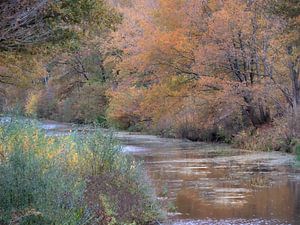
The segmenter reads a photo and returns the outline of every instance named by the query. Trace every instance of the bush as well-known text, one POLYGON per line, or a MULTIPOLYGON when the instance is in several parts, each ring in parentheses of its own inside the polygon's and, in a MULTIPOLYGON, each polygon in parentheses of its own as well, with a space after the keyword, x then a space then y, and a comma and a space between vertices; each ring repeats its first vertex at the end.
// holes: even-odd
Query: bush
POLYGON ((296 148, 297 160, 300 161, 300 145, 296 146, 296 148))
POLYGON ((144 90, 135 88, 129 88, 125 90, 121 89, 117 91, 110 93, 110 99, 109 106, 106 113, 109 123, 114 126, 121 129, 129 129, 134 130, 131 128, 139 128, 139 124, 141 123, 142 118, 139 111, 140 105, 144 97, 144 90))
POLYGON ((64 99, 59 101, 57 109, 57 114, 54 118, 53 116, 52 119, 56 119, 67 122, 88 123, 96 122, 99 118, 104 116, 107 104, 107 100, 105 95, 106 87, 100 83, 91 83, 93 84, 84 85, 80 90, 74 90, 71 95, 64 99))
POLYGON ((0 212, 0 219, 7 223, 18 221, 22 223, 28 220, 34 220, 38 217, 47 224, 60 224, 65 223, 70 224, 83 223, 88 217, 88 212, 84 206, 82 197, 85 189, 85 183, 83 179, 74 173, 66 173, 64 164, 57 153, 64 148, 60 141, 48 137, 31 124, 19 123, 13 123, 1 127, 0 134, 0 151, 1 155, 0 168, 0 212))
POLYGON ((130 224, 134 222, 138 224, 146 224, 156 219, 161 217, 158 206, 151 188, 149 186, 149 182, 144 178, 145 176, 141 170, 141 165, 137 163, 130 157, 123 154, 122 149, 118 144, 112 135, 103 135, 102 132, 97 131, 89 135, 76 138, 76 147, 79 160, 79 173, 83 174, 88 177, 87 190, 86 198, 89 203, 90 208, 92 208, 95 214, 101 212, 101 223, 105 224, 105 221, 110 221, 110 224, 130 224), (95 199, 99 199, 97 203, 94 202, 95 199))
POLYGON ((5 224, 13 223, 26 224, 119 224, 132 223, 145 224, 159 217, 158 206, 154 200, 153 194, 145 181, 138 165, 135 161, 124 155, 112 135, 104 135, 98 130, 85 136, 76 134, 59 138, 49 137, 34 124, 30 121, 25 122, 14 122, 0 126, 0 220, 5 224))
POLYGON ((28 94, 27 99, 25 105, 25 113, 26 115, 36 117, 37 115, 38 108, 38 104, 40 99, 40 93, 36 92, 32 92, 28 94))
POLYGON ((274 120, 273 123, 267 124, 259 127, 255 129, 253 128, 246 130, 241 131, 238 135, 236 135, 233 142, 235 147, 243 148, 251 150, 270 151, 274 151, 292 152, 292 143, 293 135, 288 124, 286 119, 281 119, 279 120, 274 120))

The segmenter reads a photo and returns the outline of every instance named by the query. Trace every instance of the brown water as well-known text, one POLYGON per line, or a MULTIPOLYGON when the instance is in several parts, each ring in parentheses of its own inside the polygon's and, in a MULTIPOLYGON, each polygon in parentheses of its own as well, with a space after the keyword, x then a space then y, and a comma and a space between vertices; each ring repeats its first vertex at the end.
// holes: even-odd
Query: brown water
MULTIPOLYGON (((300 224, 300 171, 295 169, 291 166, 295 157, 291 155, 273 152, 269 153, 256 153, 233 149, 226 145, 215 144, 195 143, 179 140, 159 138, 154 136, 122 132, 117 132, 116 136, 124 146, 123 151, 127 154, 133 155, 136 159, 144 161, 145 168, 156 190, 158 198, 169 206, 168 220, 163 224, 174 224, 178 225, 189 224, 300 224)), ((67 124, 44 123, 43 127, 51 134, 62 134, 73 128, 67 124)))

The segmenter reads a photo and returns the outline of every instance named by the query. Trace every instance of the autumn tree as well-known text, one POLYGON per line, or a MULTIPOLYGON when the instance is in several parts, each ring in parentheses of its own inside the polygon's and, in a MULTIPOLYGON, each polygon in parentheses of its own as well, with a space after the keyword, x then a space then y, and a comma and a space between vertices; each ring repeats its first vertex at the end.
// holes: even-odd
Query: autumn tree
POLYGON ((33 0, 35 1, 19 0, 15 1, 9 0, 5 0, 0 3, 1 14, 0 15, 0 50, 16 50, 23 47, 32 46, 45 43, 61 41, 72 38, 72 39, 77 38, 83 32, 97 28, 112 28, 114 21, 117 17, 111 15, 106 3, 101 0, 91 0, 77 1, 61 0, 57 1, 51 0, 33 0))
MULTIPOLYGON (((272 123, 275 118, 279 118, 288 111, 287 105, 294 104, 288 87, 290 80, 284 75, 287 71, 282 59, 287 57, 286 51, 282 47, 278 39, 285 31, 288 23, 277 15, 271 14, 269 2, 264 0, 254 1, 233 0, 219 1, 199 1, 193 0, 183 1, 158 0, 160 1, 141 1, 122 8, 124 15, 124 22, 122 27, 116 33, 116 38, 123 53, 122 60, 118 67, 119 87, 114 89, 115 94, 112 101, 126 91, 126 87, 132 87, 144 97, 138 103, 140 122, 147 124, 158 125, 173 117, 173 121, 164 127, 172 127, 176 130, 179 124, 197 124, 198 133, 204 127, 226 127, 227 131, 234 127, 235 132, 248 127, 253 127, 257 129, 263 125, 272 123), (207 122, 208 115, 212 115, 210 119, 211 123, 207 122), (143 13, 139 12, 142 7, 143 13)), ((115 118, 119 116, 114 114, 115 118)))
POLYGON ((275 0, 268 8, 271 13, 276 15, 281 19, 283 28, 281 34, 277 39, 277 43, 281 45, 283 49, 282 52, 283 52, 281 60, 282 67, 285 68, 285 72, 287 75, 288 81, 286 86, 282 89, 287 99, 289 99, 289 106, 292 112, 289 121, 289 126, 294 137, 298 137, 299 139, 300 133, 299 125, 300 117, 299 113, 300 91, 300 78, 299 74, 300 70, 300 56, 299 52, 300 42, 300 19, 300 1, 290 0, 285 1, 279 0, 275 0))
POLYGON ((281 37, 281 43, 284 43, 285 49, 288 56, 286 64, 289 70, 289 76, 291 80, 292 85, 292 89, 291 93, 292 97, 292 102, 291 106, 295 109, 299 108, 300 100, 300 79, 299 75, 300 71, 300 56, 299 52, 300 40, 300 19, 299 21, 300 15, 300 2, 293 0, 283 1, 279 0, 274 2, 274 3, 271 7, 271 9, 275 14, 280 16, 283 21, 284 28, 281 37))
POLYGON ((26 91, 29 88, 42 88, 45 81, 49 79, 49 62, 53 61, 53 57, 57 57, 62 54, 66 54, 73 55, 73 69, 82 75, 85 72, 79 70, 81 59, 78 54, 83 43, 89 40, 93 39, 92 37, 99 36, 114 28, 121 18, 119 14, 114 11, 105 1, 99 0, 70 1, 66 0, 58 1, 46 0, 24 1, 15 1, 5 0, 0 3, 1 12, 0 15, 1 20, 0 25, 0 81, 5 98, 9 98, 9 94, 6 90, 11 89, 6 85, 16 85, 16 89, 23 85, 26 91), (27 88, 25 84, 28 84, 27 88))

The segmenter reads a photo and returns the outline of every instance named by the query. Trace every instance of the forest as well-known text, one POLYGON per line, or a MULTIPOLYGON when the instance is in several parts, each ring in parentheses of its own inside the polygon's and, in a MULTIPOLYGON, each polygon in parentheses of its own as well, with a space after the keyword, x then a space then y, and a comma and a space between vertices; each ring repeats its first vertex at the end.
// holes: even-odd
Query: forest
POLYGON ((299 56, 299 0, 202 0, 129 0, 41 1, 6 1, 1 3, 0 45, 1 99, 1 111, 7 113, 12 112, 34 117, 79 123, 98 123, 132 131, 142 131, 169 137, 184 138, 195 141, 215 141, 228 142, 240 147, 252 149, 290 151, 299 134, 299 109, 300 99, 299 56))

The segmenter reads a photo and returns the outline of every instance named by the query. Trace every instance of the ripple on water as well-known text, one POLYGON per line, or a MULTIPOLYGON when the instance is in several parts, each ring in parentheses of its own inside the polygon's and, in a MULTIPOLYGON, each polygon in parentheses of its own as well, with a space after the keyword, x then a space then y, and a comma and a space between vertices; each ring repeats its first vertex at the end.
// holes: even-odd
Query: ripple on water
MULTIPOLYGON (((163 225, 225 225, 229 224, 234 225, 243 224, 247 225, 258 224, 274 225, 299 224, 300 206, 300 171, 288 166, 294 161, 294 156, 276 152, 250 152, 231 148, 227 145, 196 143, 173 139, 160 138, 149 135, 142 135, 125 132, 118 132, 116 136, 124 146, 123 151, 133 155, 136 159, 144 161, 144 165, 158 193, 164 193, 161 200, 173 203, 179 213, 169 217, 170 221, 163 225)), ((47 121, 43 127, 49 135, 63 135, 71 129, 73 125, 52 123, 47 121)), ((81 132, 84 127, 75 127, 74 129, 81 132)))
POLYGON ((142 147, 140 147, 128 145, 129 146, 126 146, 122 147, 122 151, 125 153, 134 153, 146 151, 148 149, 146 149, 142 147))
POLYGON ((210 219, 206 219, 204 220, 181 220, 173 222, 169 222, 162 224, 165 225, 289 225, 289 223, 277 220, 253 219, 232 219, 218 220, 210 219))

